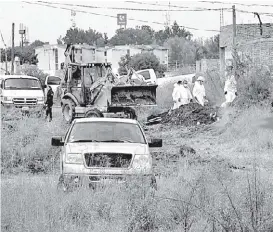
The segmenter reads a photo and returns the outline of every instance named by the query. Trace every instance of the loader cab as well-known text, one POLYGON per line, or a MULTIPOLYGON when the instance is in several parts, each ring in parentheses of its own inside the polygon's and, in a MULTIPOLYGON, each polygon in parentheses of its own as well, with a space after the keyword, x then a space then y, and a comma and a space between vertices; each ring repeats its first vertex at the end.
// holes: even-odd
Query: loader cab
MULTIPOLYGON (((90 88, 102 78, 106 75, 107 69, 111 65, 107 64, 98 63, 82 64, 73 63, 68 66, 71 70, 71 79, 69 78, 68 71, 62 84, 62 89, 65 89, 64 93, 68 93, 72 95, 78 103, 82 106, 91 105, 94 103, 94 98, 96 101, 96 96, 97 92, 95 91, 90 92, 90 88)), ((97 87, 100 88, 100 86, 97 87)))

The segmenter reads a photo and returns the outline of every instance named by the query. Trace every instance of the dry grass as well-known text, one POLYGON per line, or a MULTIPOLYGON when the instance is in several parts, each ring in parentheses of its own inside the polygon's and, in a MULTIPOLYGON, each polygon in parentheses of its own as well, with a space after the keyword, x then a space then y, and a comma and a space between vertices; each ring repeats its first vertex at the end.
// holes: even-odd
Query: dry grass
MULTIPOLYGON (((53 174, 51 158, 58 160, 58 149, 51 148, 50 143, 51 136, 64 134, 66 128, 56 116, 54 121, 50 123, 45 122, 41 119, 29 118, 15 122, 13 130, 8 131, 2 130, 1 138, 2 148, 2 172, 20 172, 30 170, 28 164, 36 156, 44 158, 45 171, 52 173, 39 175, 23 174, 16 176, 2 175, 1 192, 2 211, 1 220, 1 231, 97 231, 127 231, 157 231, 162 232, 195 231, 273 231, 273 210, 272 201, 273 195, 272 134, 272 130, 263 129, 263 125, 267 118, 271 116, 268 109, 260 107, 252 107, 244 112, 239 112, 231 110, 223 112, 223 120, 210 127, 197 132, 191 131, 187 128, 156 125, 152 127, 148 133, 149 137, 161 137, 164 141, 164 147, 160 149, 155 149, 153 153, 154 159, 156 154, 163 159, 157 160, 155 170, 157 174, 158 190, 155 194, 149 194, 141 188, 136 188, 133 183, 127 187, 107 186, 96 191, 81 189, 68 194, 59 193, 56 188, 58 176, 53 174), (196 155, 189 154, 182 158, 178 150, 183 143, 196 149, 196 155), (234 166, 239 168, 244 166, 244 170, 234 169, 234 166)), ((173 83, 164 86, 164 91, 159 91, 159 102, 160 110, 167 110, 170 106, 170 100, 173 83)), ((148 114, 145 109, 139 109, 143 120, 148 114)))

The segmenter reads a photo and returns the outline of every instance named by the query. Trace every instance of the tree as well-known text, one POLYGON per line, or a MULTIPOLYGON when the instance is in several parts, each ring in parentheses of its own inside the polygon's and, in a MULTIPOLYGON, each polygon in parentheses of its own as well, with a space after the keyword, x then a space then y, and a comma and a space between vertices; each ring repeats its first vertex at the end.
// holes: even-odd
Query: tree
POLYGON ((219 59, 219 34, 203 41, 202 39, 196 40, 194 41, 196 48, 196 60, 204 59, 219 59))
POLYGON ((119 67, 118 71, 120 75, 126 75, 127 73, 126 65, 127 66, 129 66, 130 60, 131 62, 131 57, 127 54, 123 57, 121 57, 121 59, 119 63, 118 63, 120 67, 119 67))
POLYGON ((110 44, 115 45, 125 45, 130 44, 147 45, 152 43, 153 41, 153 36, 151 35, 151 31, 150 31, 146 29, 143 30, 138 28, 137 29, 129 28, 127 29, 120 29, 116 30, 116 34, 109 40, 110 44))
POLYGON ((61 36, 57 39, 57 44, 59 45, 63 44, 63 40, 61 36))
POLYGON ((87 30, 86 31, 82 29, 76 28, 69 28, 71 29, 67 30, 65 37, 62 38, 62 41, 66 44, 72 44, 85 43, 91 45, 97 45, 98 43, 101 44, 101 42, 103 39, 103 38, 102 34, 90 28, 87 30))
MULTIPOLYGON (((27 46, 24 46, 23 49, 19 46, 16 46, 14 49, 14 55, 15 57, 18 56, 22 64, 25 63, 34 64, 35 66, 38 62, 37 55, 35 55, 35 48, 36 48, 45 44, 43 42, 39 40, 35 40, 34 42, 27 46)), ((8 47, 7 52, 8 61, 11 61, 11 48, 9 48, 8 47)), ((2 53, 1 60, 5 60, 5 54, 3 53, 2 53)))
POLYGON ((181 64, 194 64, 195 62, 195 58, 196 48, 193 42, 184 38, 174 37, 175 38, 170 38, 166 41, 165 46, 169 49, 170 61, 170 62, 174 62, 178 61, 181 64))
POLYGON ((109 41, 109 39, 106 32, 105 34, 104 32, 104 41, 105 45, 107 45, 109 41))
POLYGON ((123 68, 127 65, 137 71, 139 70, 148 69, 154 69, 155 72, 161 77, 166 70, 166 67, 163 65, 161 65, 157 57, 153 54, 146 52, 148 53, 143 53, 137 54, 131 57, 128 55, 127 55, 124 57, 122 57, 120 62, 119 63, 120 67, 119 69, 119 73, 122 75, 127 74, 127 72, 125 68, 123 68))
POLYGON ((173 24, 171 27, 165 27, 165 29, 157 32, 155 32, 155 38, 157 42, 159 45, 163 45, 169 38, 177 37, 182 38, 184 38, 188 40, 191 40, 192 36, 191 32, 187 31, 184 27, 179 26, 177 22, 175 20, 173 24))

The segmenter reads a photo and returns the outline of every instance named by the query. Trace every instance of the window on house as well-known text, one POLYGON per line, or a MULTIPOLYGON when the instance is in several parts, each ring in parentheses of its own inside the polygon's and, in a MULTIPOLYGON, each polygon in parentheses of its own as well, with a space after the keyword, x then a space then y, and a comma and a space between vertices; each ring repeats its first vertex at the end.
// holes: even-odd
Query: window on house
POLYGON ((82 54, 82 49, 80 49, 80 54, 82 54))
POLYGON ((104 51, 104 56, 107 56, 107 51, 104 51))
POLYGON ((80 61, 82 61, 82 56, 80 56, 80 61))
POLYGON ((55 70, 58 70, 58 49, 55 49, 55 70))

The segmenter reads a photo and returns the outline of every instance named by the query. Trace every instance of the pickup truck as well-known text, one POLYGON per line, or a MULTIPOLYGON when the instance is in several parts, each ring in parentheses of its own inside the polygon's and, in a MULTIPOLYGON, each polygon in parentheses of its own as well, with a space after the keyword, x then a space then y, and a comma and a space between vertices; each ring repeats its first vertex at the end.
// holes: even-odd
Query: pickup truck
POLYGON ((162 147, 162 139, 154 139, 149 143, 140 124, 135 120, 131 119, 113 118, 81 118, 73 121, 64 138, 58 136, 52 138, 51 142, 52 146, 62 146, 60 157, 61 174, 59 179, 58 188, 67 191, 76 186, 82 186, 87 184, 93 188, 96 184, 108 181, 116 183, 125 183, 132 177, 140 177, 145 179, 149 187, 156 188, 156 180, 152 168, 152 158, 148 147, 162 147))

